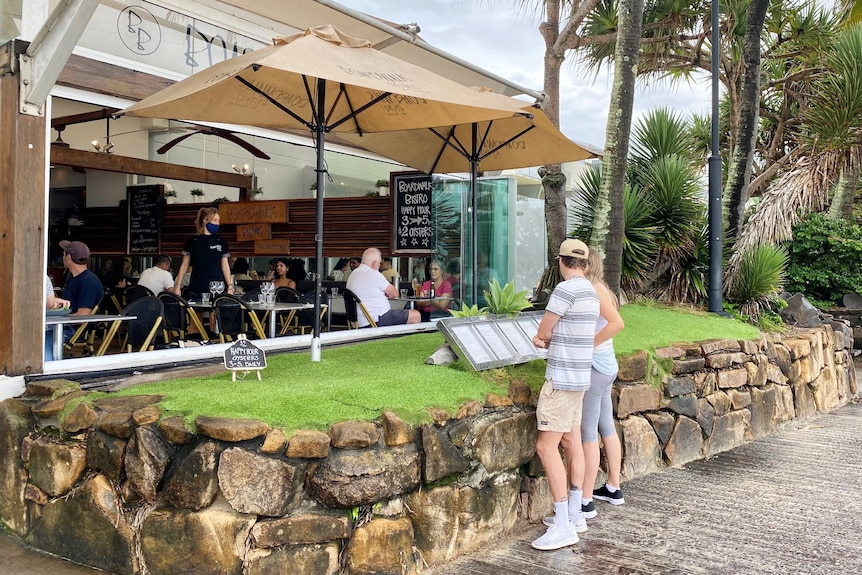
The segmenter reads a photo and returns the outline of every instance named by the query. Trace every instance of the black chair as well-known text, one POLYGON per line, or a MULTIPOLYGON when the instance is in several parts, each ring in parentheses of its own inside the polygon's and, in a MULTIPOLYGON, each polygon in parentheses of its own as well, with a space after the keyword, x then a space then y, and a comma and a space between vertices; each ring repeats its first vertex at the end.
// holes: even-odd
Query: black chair
POLYGON ((105 294, 95 305, 91 311, 91 316, 95 316, 91 322, 80 324, 73 334, 64 344, 64 349, 69 350, 73 350, 79 348, 83 349, 83 355, 89 356, 95 354, 95 338, 97 332, 105 332, 105 326, 98 323, 98 316, 105 294))
POLYGON ((196 329, 202 340, 207 341, 209 337, 195 310, 190 307, 187 301, 171 292, 161 292, 157 297, 162 303, 164 307, 164 315, 163 330, 165 343, 170 343, 172 334, 175 334, 177 338, 183 340, 188 338, 190 325, 196 329))
MULTIPOLYGON (((305 334, 306 330, 313 331, 314 309, 302 309, 295 315, 294 330, 301 334, 305 334)), ((321 331, 323 331, 326 321, 328 301, 328 295, 324 289, 321 289, 321 298, 320 319, 321 331)), ((299 299, 300 303, 314 304, 314 291, 312 290, 301 295, 299 299)), ((283 326, 281 336, 288 330, 283 326)))
POLYGON ((300 301, 301 296, 299 292, 289 287, 278 287, 275 292, 275 301, 283 303, 296 303, 300 301))
POLYGON ((139 298, 146 297, 153 297, 156 295, 148 288, 141 285, 131 285, 125 289, 123 298, 126 305, 128 305, 139 298))
POLYGON ((347 317, 347 321, 348 329, 359 329, 358 318, 358 311, 361 311, 368 322, 370 327, 377 327, 376 320, 370 314, 359 298, 349 289, 344 289, 343 291, 345 312, 347 317))
POLYGON ((260 339, 266 339, 266 333, 254 310, 249 307, 246 302, 235 296, 228 294, 224 294, 216 297, 213 303, 213 308, 219 328, 219 337, 221 342, 232 341, 241 333, 246 333, 250 331, 260 339))
MULTIPOLYGON (((155 338, 162 324, 164 312, 164 307, 161 300, 153 296, 144 296, 136 299, 122 310, 121 315, 128 316, 135 316, 136 319, 125 322, 126 332, 121 347, 130 353, 135 349, 139 351, 153 350, 155 338)), ((113 324, 107 335, 108 340, 112 339, 118 330, 119 324, 113 324)))

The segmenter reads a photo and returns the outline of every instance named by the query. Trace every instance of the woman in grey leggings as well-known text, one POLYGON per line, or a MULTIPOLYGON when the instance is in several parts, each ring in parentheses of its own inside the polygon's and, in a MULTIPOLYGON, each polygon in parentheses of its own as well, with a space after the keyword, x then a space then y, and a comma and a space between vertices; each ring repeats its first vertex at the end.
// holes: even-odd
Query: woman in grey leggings
POLYGON ((613 336, 624 328, 624 323, 618 311, 616 298, 604 282, 602 257, 597 250, 590 249, 585 275, 592 283, 598 295, 600 304, 600 317, 596 325, 595 346, 593 356, 590 389, 584 394, 581 431, 585 462, 584 487, 581 504, 585 518, 594 518, 596 513, 593 497, 619 506, 624 503, 620 483, 621 457, 621 444, 615 428, 611 398, 611 389, 618 371, 618 367, 613 346, 613 336), (593 491, 598 473, 600 454, 598 439, 600 433, 608 465, 608 476, 606 484, 593 491))

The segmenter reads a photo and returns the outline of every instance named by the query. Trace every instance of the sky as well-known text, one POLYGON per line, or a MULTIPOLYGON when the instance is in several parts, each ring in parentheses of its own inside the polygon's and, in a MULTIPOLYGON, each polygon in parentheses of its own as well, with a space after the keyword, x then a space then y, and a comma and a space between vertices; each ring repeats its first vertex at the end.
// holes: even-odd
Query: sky
MULTIPOLYGON (((368 0, 338 0, 341 5, 399 24, 416 23, 421 27, 420 37, 427 42, 451 54, 536 92, 542 92, 544 43, 538 31, 539 17, 518 12, 515 0, 368 0)), ((568 59, 561 70, 560 101, 560 130, 571 139, 600 147, 604 145, 608 109, 610 98, 612 71, 600 71, 597 77, 587 75, 568 59)), ((696 85, 673 87, 661 82, 648 86, 639 85, 634 104, 634 121, 651 109, 667 107, 685 115, 692 113, 707 114, 710 109, 710 84, 705 75, 696 85)))

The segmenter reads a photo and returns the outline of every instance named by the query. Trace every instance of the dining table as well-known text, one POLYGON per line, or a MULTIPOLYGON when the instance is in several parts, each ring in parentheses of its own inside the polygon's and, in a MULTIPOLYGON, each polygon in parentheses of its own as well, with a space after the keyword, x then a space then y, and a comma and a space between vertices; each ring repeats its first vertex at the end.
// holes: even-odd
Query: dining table
MULTIPOLYGON (((52 310, 46 313, 45 325, 52 327, 52 344, 54 355, 54 361, 63 359, 64 325, 76 325, 92 323, 110 323, 109 330, 105 333, 115 333, 121 323, 137 319, 135 315, 109 315, 105 314, 73 315, 57 310, 52 310)), ((105 337, 95 355, 100 356, 104 355, 112 338, 105 337)))
POLYGON ((268 337, 273 339, 276 335, 277 315, 283 312, 287 312, 288 316, 284 319, 289 325, 297 311, 314 308, 314 304, 301 302, 276 302, 270 303, 250 302, 246 302, 249 308, 256 311, 268 312, 268 337))

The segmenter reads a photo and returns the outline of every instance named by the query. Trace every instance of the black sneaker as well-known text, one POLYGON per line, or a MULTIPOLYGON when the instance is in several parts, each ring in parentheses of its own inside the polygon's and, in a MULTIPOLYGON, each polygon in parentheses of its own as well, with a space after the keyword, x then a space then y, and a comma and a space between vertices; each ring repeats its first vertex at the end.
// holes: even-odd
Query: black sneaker
POLYGON ((625 503, 621 488, 612 493, 608 490, 606 484, 594 490, 593 495, 594 499, 597 499, 611 503, 613 505, 621 505, 625 503))
POLYGON ((582 515, 587 519, 593 518, 597 516, 597 512, 593 501, 590 499, 589 503, 581 505, 582 515))

